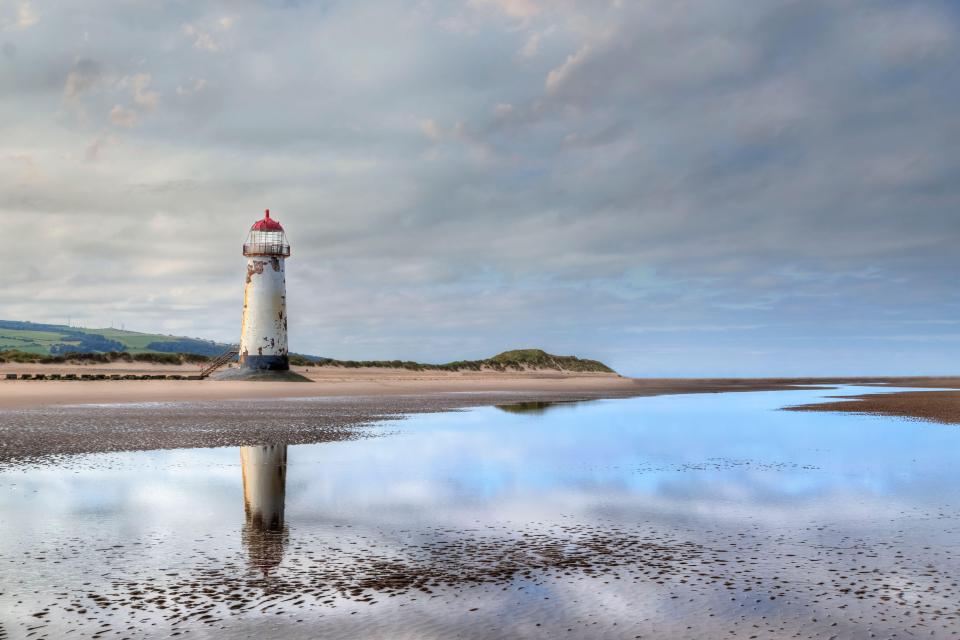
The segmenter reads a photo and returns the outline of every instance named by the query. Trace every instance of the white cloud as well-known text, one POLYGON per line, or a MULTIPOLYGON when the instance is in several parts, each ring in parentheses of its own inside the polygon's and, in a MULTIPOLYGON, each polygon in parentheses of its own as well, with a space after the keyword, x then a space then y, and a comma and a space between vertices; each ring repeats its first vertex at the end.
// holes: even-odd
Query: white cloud
POLYGON ((181 96, 185 96, 202 92, 207 86, 207 80, 204 78, 191 78, 184 84, 178 85, 176 89, 176 93, 181 96))
POLYGON ((26 29, 38 23, 39 21, 39 16, 34 9, 30 2, 24 1, 19 3, 16 26, 20 29, 26 29))
POLYGON ((539 53, 542 34, 538 33, 532 33, 527 39, 520 51, 520 55, 525 58, 533 58, 539 53))
POLYGON ((159 93, 148 89, 152 79, 150 74, 140 73, 124 80, 130 86, 134 102, 143 109, 149 111, 155 109, 159 100, 159 93))
POLYGON ((594 48, 588 44, 582 46, 578 51, 567 56, 566 60, 560 65, 548 73, 545 84, 548 91, 552 92, 556 92, 561 89, 563 85, 576 70, 591 54, 594 48))
POLYGON ((134 126, 137 118, 135 113, 131 110, 125 108, 120 105, 115 105, 111 110, 109 116, 112 123, 118 126, 129 128, 134 126))
POLYGON ((541 6, 533 0, 470 0, 470 3, 478 7, 494 7, 509 16, 515 18, 529 18, 541 12, 541 6))
POLYGON ((211 32, 196 25, 187 23, 181 27, 183 33, 192 39, 195 48, 211 52, 215 52, 219 51, 220 47, 219 43, 215 40, 211 32))
POLYGON ((437 142, 441 140, 443 136, 443 133, 439 125, 433 119, 426 119, 420 122, 420 128, 424 135, 433 142, 437 142))
POLYGON ((25 30, 31 28, 39 22, 40 17, 29 0, 22 0, 18 3, 11 2, 7 5, 13 11, 8 11, 4 5, 0 5, 0 29, 7 30, 25 30))
POLYGON ((217 52, 223 48, 220 38, 224 36, 226 32, 232 30, 237 23, 237 16, 221 16, 221 17, 205 21, 184 23, 181 27, 181 32, 193 40, 193 47, 204 51, 217 52), (217 36, 218 31, 221 37, 217 36))

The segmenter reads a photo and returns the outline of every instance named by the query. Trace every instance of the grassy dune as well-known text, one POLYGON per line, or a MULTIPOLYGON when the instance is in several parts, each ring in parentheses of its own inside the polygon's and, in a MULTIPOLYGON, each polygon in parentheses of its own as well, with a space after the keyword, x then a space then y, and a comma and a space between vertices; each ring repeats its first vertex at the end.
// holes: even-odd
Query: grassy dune
MULTIPOLYGON (((67 326, 0 320, 0 362, 42 363, 139 361, 172 364, 202 361, 227 349, 230 345, 194 338, 144 333, 114 329, 84 329, 67 326)), ((471 371, 492 370, 497 371, 548 370, 572 372, 615 372, 599 361, 550 354, 540 349, 522 349, 504 352, 487 359, 457 361, 441 364, 433 364, 396 360, 341 360, 291 353, 291 363, 296 366, 335 366, 349 368, 366 368, 370 367, 404 369, 418 371, 471 371)))

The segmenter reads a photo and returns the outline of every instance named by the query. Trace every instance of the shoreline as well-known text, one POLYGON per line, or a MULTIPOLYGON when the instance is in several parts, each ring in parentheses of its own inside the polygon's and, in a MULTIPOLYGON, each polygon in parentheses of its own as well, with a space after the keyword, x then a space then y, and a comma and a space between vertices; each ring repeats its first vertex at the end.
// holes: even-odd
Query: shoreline
POLYGON ((960 377, 888 377, 666 378, 632 378, 609 373, 564 372, 552 370, 444 372, 378 368, 295 367, 290 370, 306 377, 310 383, 300 383, 204 379, 200 380, 5 380, 5 374, 146 375, 196 375, 196 367, 140 364, 134 367, 120 363, 81 366, 47 365, 24 366, 6 362, 0 365, 0 411, 83 404, 122 404, 152 402, 196 402, 240 399, 381 396, 464 393, 501 394, 534 394, 529 400, 538 401, 541 394, 558 395, 574 400, 700 393, 716 393, 805 389, 828 389, 841 385, 951 389, 960 389, 960 377))
MULTIPOLYGON (((634 379, 611 374, 560 373, 539 371, 447 373, 386 370, 321 370, 307 372, 313 383, 192 380, 0 381, 0 468, 31 462, 51 462, 62 456, 93 453, 270 444, 306 444, 368 437, 365 427, 417 413, 437 413, 484 406, 554 403, 679 394, 825 389, 845 384, 960 389, 960 378, 784 378, 762 379, 634 379)), ((960 424, 960 391, 911 391, 859 396, 855 399, 784 408, 790 410, 872 413, 960 424)))

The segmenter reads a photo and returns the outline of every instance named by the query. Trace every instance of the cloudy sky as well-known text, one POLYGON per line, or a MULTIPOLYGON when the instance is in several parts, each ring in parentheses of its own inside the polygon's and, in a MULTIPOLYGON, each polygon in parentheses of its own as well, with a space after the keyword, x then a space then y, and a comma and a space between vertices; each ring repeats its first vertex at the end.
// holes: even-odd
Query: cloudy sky
POLYGON ((601 359, 634 375, 713 375, 960 372, 960 10, 954 2, 841 0, 444 0, 175 2, 0 0, 0 122, 1 318, 107 326, 237 341, 244 269, 240 248, 247 228, 268 206, 286 227, 295 253, 287 265, 292 350, 344 358, 404 358, 432 361, 484 357, 505 349, 532 346, 601 359))

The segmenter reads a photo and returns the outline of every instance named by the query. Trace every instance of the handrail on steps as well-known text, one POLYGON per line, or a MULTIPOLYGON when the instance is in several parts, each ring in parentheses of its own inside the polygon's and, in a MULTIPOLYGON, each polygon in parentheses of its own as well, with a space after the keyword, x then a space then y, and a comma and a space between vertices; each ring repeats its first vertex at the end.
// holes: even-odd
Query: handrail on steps
POLYGON ((206 367, 201 371, 200 375, 201 379, 208 377, 214 372, 232 360, 239 354, 238 348, 231 347, 218 356, 206 367))

